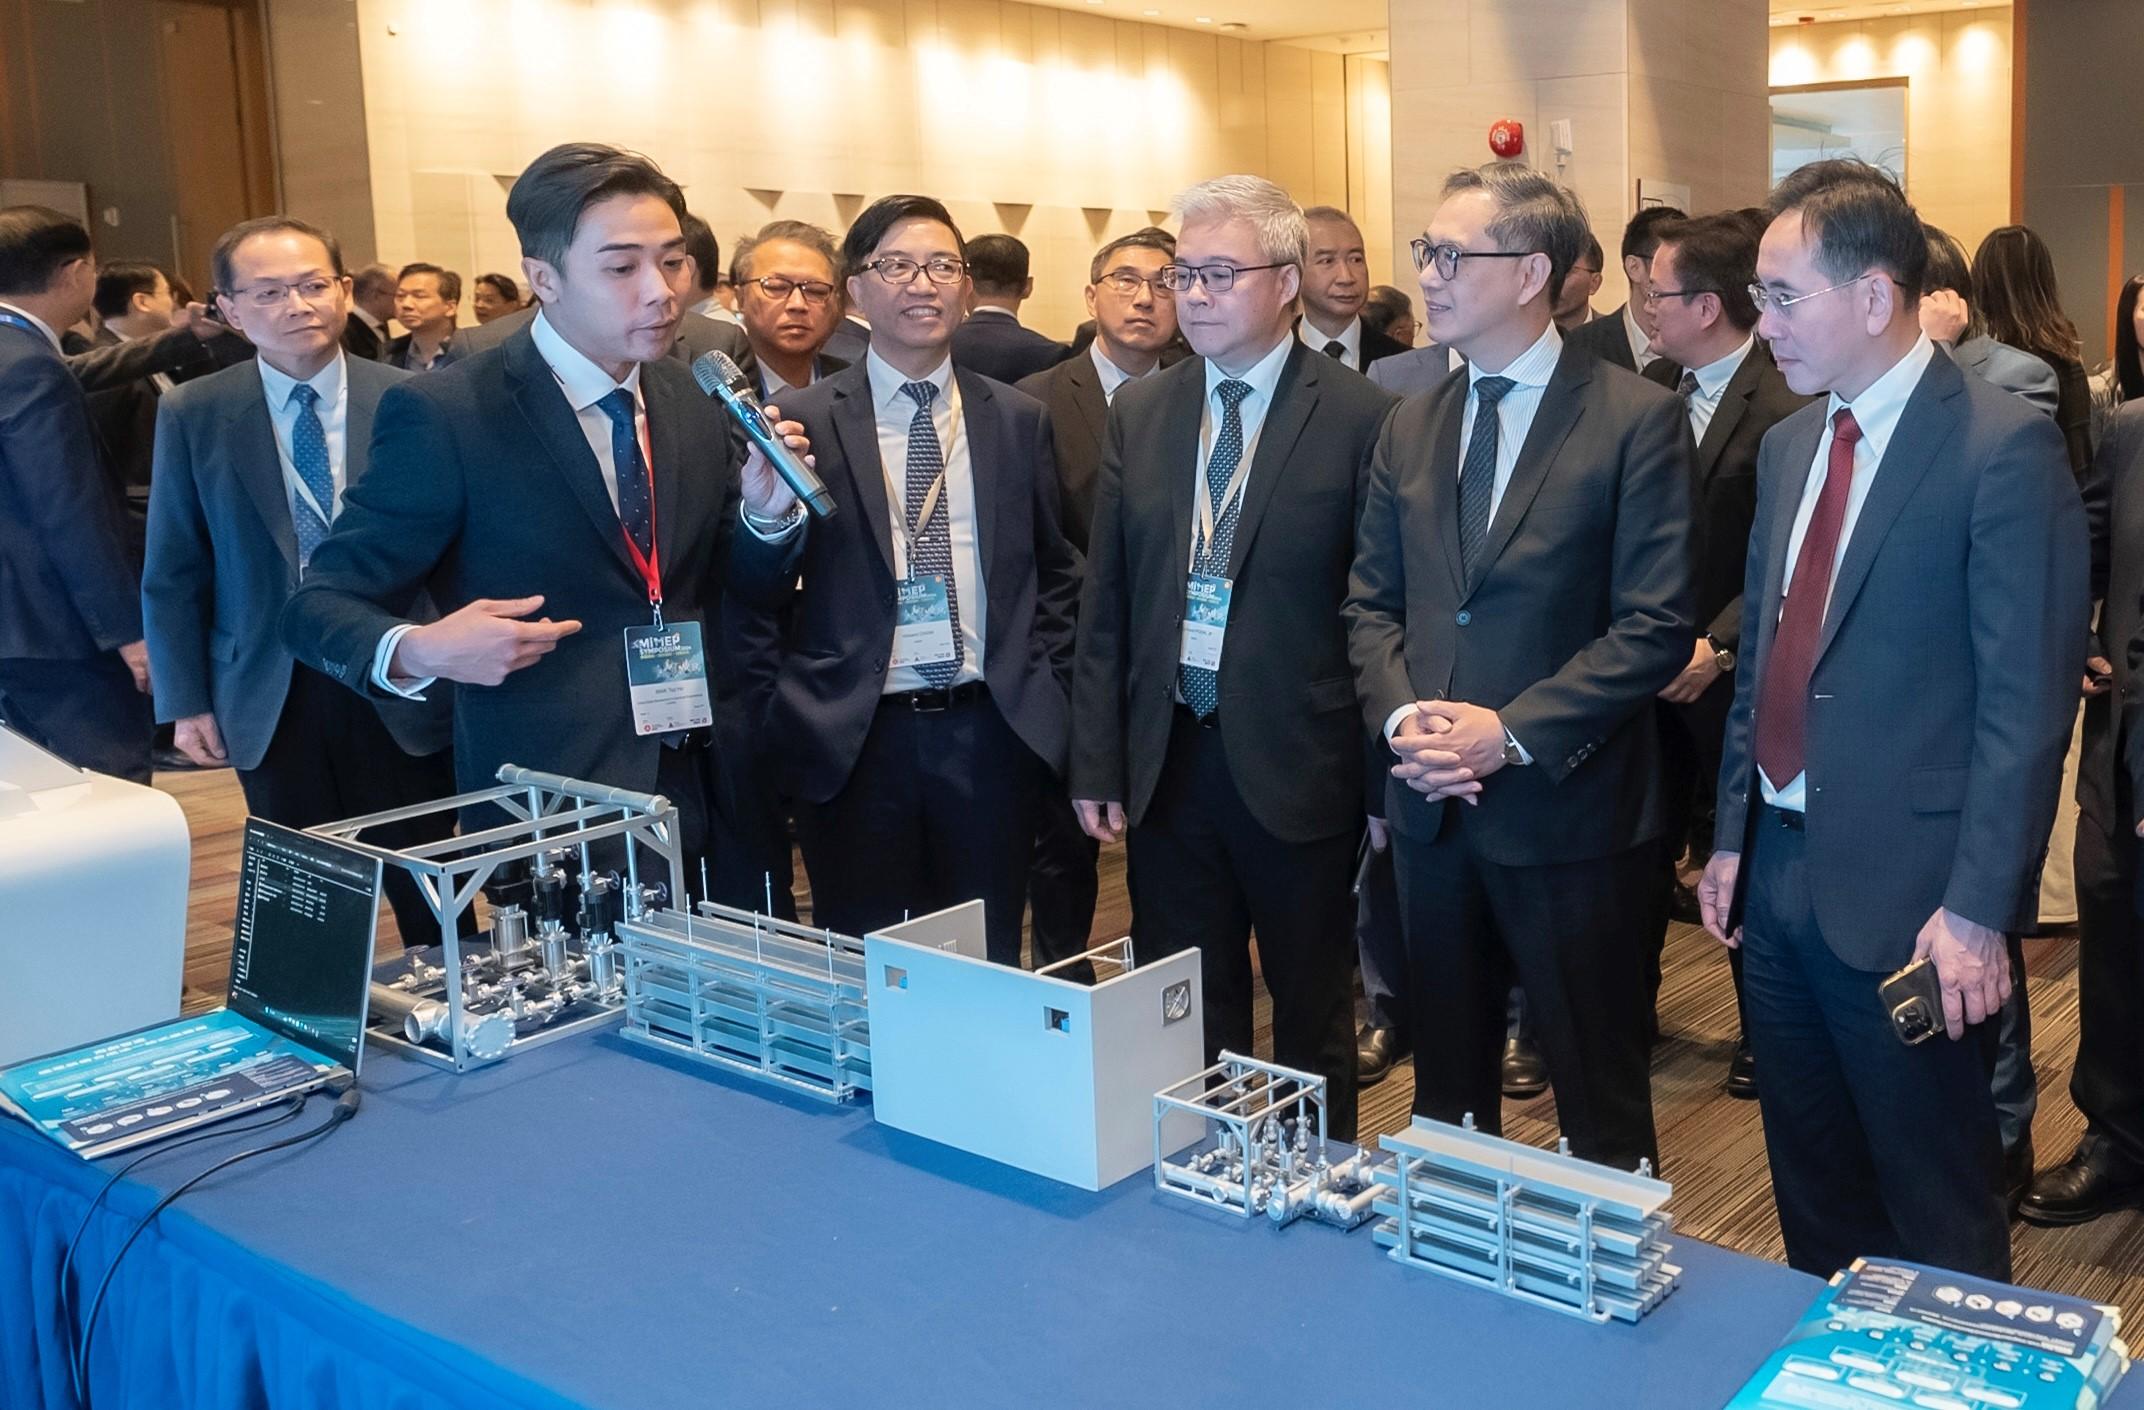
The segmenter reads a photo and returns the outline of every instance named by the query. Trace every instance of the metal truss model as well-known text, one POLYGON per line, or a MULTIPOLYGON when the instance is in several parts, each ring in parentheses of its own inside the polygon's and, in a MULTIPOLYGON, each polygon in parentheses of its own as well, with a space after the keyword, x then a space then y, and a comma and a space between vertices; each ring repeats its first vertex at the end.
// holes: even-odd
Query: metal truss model
POLYGON ((1350 1229, 1370 1218, 1377 1187, 1371 1177, 1378 1155, 1327 1137, 1325 1078, 1223 1050, 1217 1063, 1157 1093, 1154 1098, 1155 1182, 1159 1191, 1250 1219, 1262 1213, 1278 1226, 1304 1216, 1350 1229), (1163 1125, 1177 1115, 1189 1115, 1203 1122, 1202 1139, 1172 1155, 1163 1125))
POLYGON ((693 911, 654 910, 620 927, 626 1006, 624 1036, 832 1102, 844 1102, 871 1088, 870 1041, 866 1014, 864 944, 859 939, 704 902, 693 911))
POLYGON ((1632 1174, 1571 1157, 1565 1142, 1554 1153, 1478 1132, 1470 1114, 1462 1128, 1416 1116, 1410 1129, 1381 1138, 1395 1162, 1376 1170, 1375 1239, 1395 1261, 1596 1322, 1639 1320, 1673 1290, 1681 1270, 1667 1261, 1670 1184, 1652 1177, 1648 1163, 1632 1174))
POLYGON ((616 1022, 625 1001, 614 932, 622 923, 684 892, 674 808, 666 798, 509 765, 500 767, 494 787, 306 829, 351 846, 412 877, 440 928, 437 946, 406 935, 404 952, 375 966, 367 1035, 373 1042, 461 1072, 506 1057, 510 1052, 616 1022), (361 835, 369 828, 487 805, 506 822, 396 851, 369 842, 361 835), (489 930, 464 937, 461 923, 482 890, 492 901, 489 930), (663 864, 661 880, 643 887, 639 874, 644 853, 663 864), (601 858, 622 857, 624 872, 596 869, 601 858))

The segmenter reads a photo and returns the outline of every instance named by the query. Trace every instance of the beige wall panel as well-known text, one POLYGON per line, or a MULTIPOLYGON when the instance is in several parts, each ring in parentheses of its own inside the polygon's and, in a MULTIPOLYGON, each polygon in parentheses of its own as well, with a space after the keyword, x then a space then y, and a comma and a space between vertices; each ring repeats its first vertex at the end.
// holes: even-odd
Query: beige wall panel
MULTIPOLYGON (((1626 0, 1469 0, 1469 80, 1476 83, 1620 73, 1627 68, 1626 0)), ((1687 0, 1692 5, 1710 4, 1712 0, 1687 0)))

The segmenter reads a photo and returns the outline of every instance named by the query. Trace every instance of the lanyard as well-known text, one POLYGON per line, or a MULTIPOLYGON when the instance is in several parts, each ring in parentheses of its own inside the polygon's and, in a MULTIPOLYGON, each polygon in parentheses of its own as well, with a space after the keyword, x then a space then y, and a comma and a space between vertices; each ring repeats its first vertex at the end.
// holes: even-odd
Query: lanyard
MULTIPOLYGON (((1213 504, 1206 464, 1199 467, 1195 494, 1198 510, 1197 531, 1193 547, 1193 571, 1205 556, 1214 540, 1218 519, 1225 519, 1230 508, 1243 492, 1251 465, 1250 454, 1240 454, 1238 465, 1224 489, 1218 515, 1213 504)), ((1217 422, 1215 433, 1217 440, 1221 429, 1217 422)))
POLYGON ((654 625, 659 628, 663 625, 662 607, 663 597, 660 573, 655 484, 652 466, 652 447, 647 419, 636 407, 636 429, 643 459, 643 470, 648 482, 650 545, 648 552, 644 555, 620 518, 620 530, 628 555, 645 583, 649 602, 654 612, 654 625))
POLYGON ((915 577, 914 546, 926 530, 939 503, 946 479, 946 470, 942 467, 927 489, 919 513, 913 526, 909 525, 907 508, 890 472, 883 469, 892 503, 900 512, 893 516, 901 534, 904 561, 908 578, 915 577))

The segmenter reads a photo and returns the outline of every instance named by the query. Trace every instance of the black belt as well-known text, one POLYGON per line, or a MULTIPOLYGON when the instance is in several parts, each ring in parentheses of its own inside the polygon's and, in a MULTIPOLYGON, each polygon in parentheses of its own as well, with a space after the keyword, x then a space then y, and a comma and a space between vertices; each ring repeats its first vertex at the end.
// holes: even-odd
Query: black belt
POLYGON ((1785 829, 1799 832, 1806 831, 1806 816, 1804 812, 1782 809, 1770 804, 1763 804, 1763 813, 1772 820, 1772 824, 1785 829))
POLYGON ((917 713, 932 713, 943 712, 954 706, 966 704, 985 698, 987 694, 987 683, 982 681, 970 681, 943 688, 932 688, 882 695, 880 706, 905 708, 917 713))
POLYGON ((1175 704, 1176 713, 1186 722, 1201 729, 1217 729, 1219 724, 1218 709, 1202 718, 1186 704, 1178 700, 1175 704))

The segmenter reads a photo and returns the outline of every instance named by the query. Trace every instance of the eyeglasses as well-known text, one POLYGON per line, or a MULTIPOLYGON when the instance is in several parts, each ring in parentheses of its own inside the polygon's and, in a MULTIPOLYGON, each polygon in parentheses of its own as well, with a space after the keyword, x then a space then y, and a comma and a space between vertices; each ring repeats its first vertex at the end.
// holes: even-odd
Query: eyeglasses
POLYGON ((226 291, 233 302, 243 302, 256 309, 271 310, 285 303, 291 292, 296 292, 305 303, 318 305, 328 301, 340 282, 332 278, 317 276, 290 283, 272 283, 256 285, 245 289, 226 291))
POLYGON ((1418 237, 1409 242, 1414 265, 1418 273, 1434 265, 1440 277, 1447 280, 1456 278, 1462 262, 1469 259, 1522 259, 1541 252, 1529 251, 1470 251, 1448 243, 1434 244, 1425 237, 1418 237))
POLYGON ((1797 305, 1825 294, 1852 287, 1864 279, 1876 276, 1872 273, 1857 276, 1853 279, 1805 294, 1794 295, 1776 294, 1756 282, 1749 285, 1747 291, 1760 315, 1776 309, 1784 317, 1797 305))
POLYGON ((757 285, 768 298, 778 303, 786 302, 792 293, 801 291, 807 303, 816 305, 825 303, 834 292, 834 285, 823 281, 800 281, 781 276, 765 276, 745 282, 757 285))
POLYGON ((1197 266, 1180 263, 1165 265, 1158 275, 1165 287, 1176 293, 1188 292, 1195 284, 1201 286, 1210 294, 1227 293, 1242 274, 1291 267, 1292 261, 1251 266, 1235 266, 1224 262, 1197 266))
POLYGON ((1684 299, 1705 294, 1719 295, 1723 291, 1707 288, 1695 288, 1680 290, 1665 290, 1655 287, 1648 290, 1643 297, 1643 301, 1647 306, 1651 306, 1666 298, 1679 298, 1684 299))
POLYGON ((1098 282, 1123 297, 1135 297, 1141 288, 1150 288, 1158 298, 1173 298, 1173 292, 1169 284, 1169 273, 1166 267, 1152 276, 1142 275, 1130 269, 1118 269, 1103 275, 1098 282))
POLYGON ((884 283, 898 287, 911 285, 919 273, 925 274, 932 283, 940 285, 956 285, 966 276, 967 266, 964 260, 948 256, 934 257, 921 263, 901 256, 886 256, 866 263, 861 268, 876 273, 884 283))

